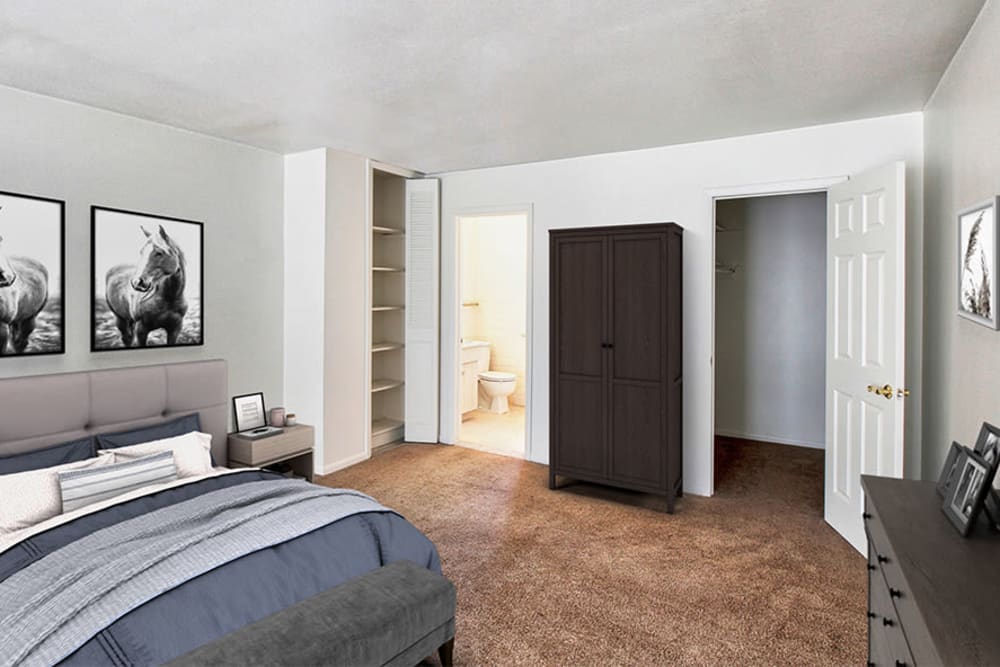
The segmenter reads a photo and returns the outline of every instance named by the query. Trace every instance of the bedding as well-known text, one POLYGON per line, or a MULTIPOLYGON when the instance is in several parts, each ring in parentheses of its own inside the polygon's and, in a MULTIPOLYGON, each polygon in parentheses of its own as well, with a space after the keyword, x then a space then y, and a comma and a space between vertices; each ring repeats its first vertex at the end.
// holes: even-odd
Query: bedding
POLYGON ((200 419, 197 412, 172 419, 150 426, 111 433, 97 435, 97 449, 104 450, 139 444, 182 435, 194 431, 201 431, 200 419))
POLYGON ((114 463, 113 454, 104 454, 87 460, 47 468, 0 476, 0 536, 22 530, 58 515, 62 512, 62 505, 59 484, 59 473, 68 471, 95 468, 114 463))
POLYGON ((82 439, 51 446, 46 448, 12 456, 0 457, 0 475, 5 475, 52 467, 69 463, 87 460, 95 456, 95 441, 93 437, 87 437, 82 439))
POLYGON ((101 449, 98 453, 113 453, 117 462, 128 461, 167 451, 172 452, 179 477, 191 477, 208 473, 212 469, 211 450, 211 435, 196 431, 180 435, 113 449, 101 449))
POLYGON ((423 534, 397 514, 357 492, 330 489, 285 479, 272 473, 253 469, 206 475, 156 487, 77 514, 42 531, 28 533, 0 554, 0 624, 6 631, 0 642, 0 664, 133 665, 161 664, 314 595, 388 563, 404 559, 440 573, 437 550, 423 534), (57 584, 87 581, 91 586, 57 584))
POLYGON ((58 472, 63 513, 69 512, 151 485, 165 483, 177 479, 177 469, 174 463, 174 455, 170 450, 137 459, 95 468, 58 472))

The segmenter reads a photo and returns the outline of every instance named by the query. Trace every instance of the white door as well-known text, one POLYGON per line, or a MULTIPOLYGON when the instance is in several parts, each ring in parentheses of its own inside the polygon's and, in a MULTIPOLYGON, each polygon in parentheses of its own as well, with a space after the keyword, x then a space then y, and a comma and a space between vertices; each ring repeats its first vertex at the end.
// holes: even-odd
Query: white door
POLYGON ((828 192, 827 275, 827 315, 825 520, 861 552, 867 552, 862 515, 864 501, 859 477, 864 474, 897 477, 903 476, 904 403, 901 390, 904 380, 905 204, 905 164, 899 161, 852 177, 849 181, 831 187, 828 192))
POLYGON ((439 179, 416 179, 406 181, 406 303, 404 439, 409 442, 438 443, 439 350, 439 179))

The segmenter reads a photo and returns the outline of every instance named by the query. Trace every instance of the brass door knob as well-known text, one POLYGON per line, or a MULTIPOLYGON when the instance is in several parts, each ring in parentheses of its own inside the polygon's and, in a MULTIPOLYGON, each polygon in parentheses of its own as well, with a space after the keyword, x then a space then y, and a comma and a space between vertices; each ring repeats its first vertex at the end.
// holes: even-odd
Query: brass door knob
POLYGON ((894 389, 891 384, 886 384, 880 387, 876 385, 867 385, 867 391, 882 396, 888 400, 890 400, 895 396, 902 398, 910 395, 910 391, 903 388, 894 389))
POLYGON ((892 386, 888 384, 881 387, 874 385, 867 385, 867 391, 882 396, 887 399, 891 399, 894 394, 894 390, 892 386))

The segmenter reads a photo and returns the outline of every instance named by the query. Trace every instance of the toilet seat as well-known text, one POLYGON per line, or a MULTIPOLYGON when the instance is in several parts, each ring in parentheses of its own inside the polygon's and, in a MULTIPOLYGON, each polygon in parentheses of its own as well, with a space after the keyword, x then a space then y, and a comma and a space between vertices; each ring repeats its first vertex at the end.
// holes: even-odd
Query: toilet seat
POLYGON ((517 379, 514 373, 495 371, 485 371, 478 374, 479 379, 491 382, 513 382, 517 379))

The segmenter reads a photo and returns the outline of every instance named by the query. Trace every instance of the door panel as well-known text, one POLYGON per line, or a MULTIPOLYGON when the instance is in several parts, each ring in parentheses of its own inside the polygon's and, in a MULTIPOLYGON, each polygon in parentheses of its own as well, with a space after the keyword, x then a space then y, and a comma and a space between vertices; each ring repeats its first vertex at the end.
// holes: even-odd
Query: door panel
POLYGON ((611 477, 617 481, 636 482, 661 489, 666 487, 664 457, 665 453, 664 400, 661 385, 615 381, 612 388, 612 424, 611 443, 611 477))
POLYGON ((894 394, 888 399, 867 391, 868 385, 902 387, 904 382, 905 220, 905 165, 899 162, 852 177, 848 182, 831 187, 828 194, 827 397, 825 519, 862 553, 866 542, 861 516, 863 504, 860 476, 866 474, 901 477, 903 473, 903 400, 894 394))
POLYGON ((630 235, 623 238, 612 237, 611 267, 612 281, 612 366, 614 379, 643 380, 657 382, 663 380, 661 360, 664 353, 663 330, 664 302, 663 279, 665 244, 664 234, 651 235, 630 235))
POLYGON ((626 233, 612 235, 610 252, 612 292, 610 368, 610 433, 609 458, 610 474, 615 481, 638 483, 666 490, 665 460, 666 436, 664 425, 666 405, 664 391, 667 377, 665 301, 667 297, 665 275, 666 233, 626 233))
POLYGON ((557 346, 558 364, 557 371, 561 374, 600 377, 603 369, 602 346, 604 339, 604 278, 603 274, 605 243, 604 237, 583 237, 571 239, 559 239, 557 247, 556 295, 559 322, 557 346))
POLYGON ((603 476, 605 471, 605 449, 603 409, 604 394, 602 378, 563 377, 558 380, 559 409, 556 413, 557 426, 559 436, 556 443, 556 458, 560 470, 564 470, 603 476))

